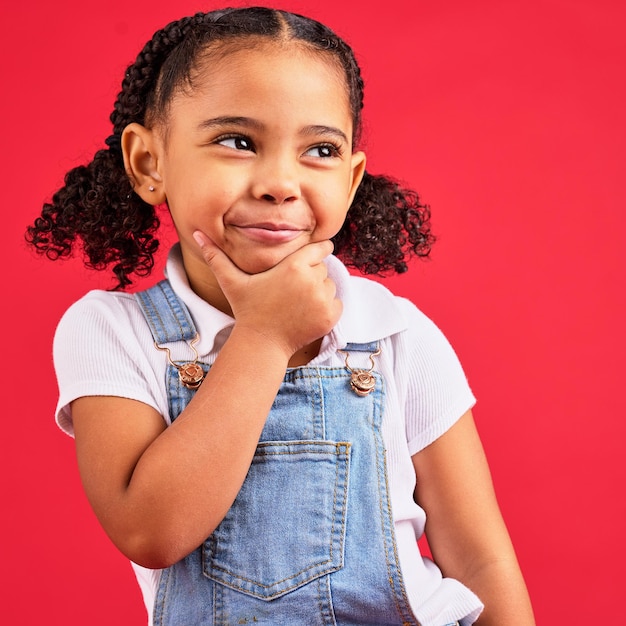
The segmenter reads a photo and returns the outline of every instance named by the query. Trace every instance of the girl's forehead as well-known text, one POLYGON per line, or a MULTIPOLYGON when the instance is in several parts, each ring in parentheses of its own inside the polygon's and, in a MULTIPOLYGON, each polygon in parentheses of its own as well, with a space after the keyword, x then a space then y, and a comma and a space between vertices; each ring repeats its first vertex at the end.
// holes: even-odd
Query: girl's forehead
POLYGON ((247 80, 272 76, 272 69, 280 68, 286 71, 292 70, 302 74, 314 72, 318 81, 324 75, 333 88, 337 90, 338 99, 341 99, 341 90, 346 96, 348 89, 345 74, 337 58, 331 53, 317 49, 307 43, 296 40, 277 41, 256 37, 250 37, 230 42, 220 43, 205 50, 198 62, 190 82, 191 89, 215 88, 220 81, 247 80))
POLYGON ((298 42, 257 42, 253 45, 243 45, 244 40, 207 49, 198 60, 188 81, 174 97, 171 112, 175 114, 180 104, 186 109, 190 106, 228 108, 232 105, 241 110, 254 108, 256 103, 273 100, 277 102, 276 111, 283 110, 291 101, 296 102, 308 97, 311 107, 318 110, 333 111, 333 116, 351 119, 351 115, 347 82, 340 64, 333 55, 298 42))

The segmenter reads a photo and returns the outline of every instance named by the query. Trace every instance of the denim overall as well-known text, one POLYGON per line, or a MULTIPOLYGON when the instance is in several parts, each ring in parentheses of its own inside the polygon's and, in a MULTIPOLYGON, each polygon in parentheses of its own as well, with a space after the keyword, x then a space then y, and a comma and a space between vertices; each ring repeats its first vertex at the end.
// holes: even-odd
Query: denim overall
MULTIPOLYGON (((162 571, 154 605, 154 626, 174 626, 259 624, 273 626, 419 625, 409 606, 399 566, 387 480, 384 446, 381 431, 385 381, 376 373, 376 387, 368 396, 360 396, 350 389, 350 374, 346 368, 305 366, 288 370, 268 417, 244 485, 224 519, 200 547, 179 562, 162 571)), ((187 310, 166 281, 136 295, 157 344, 192 340, 197 332, 187 310)), ((176 367, 169 364, 166 381, 172 422, 183 410, 195 392, 181 385, 176 367)), ((348 344, 346 351, 375 352, 375 344, 348 344)))

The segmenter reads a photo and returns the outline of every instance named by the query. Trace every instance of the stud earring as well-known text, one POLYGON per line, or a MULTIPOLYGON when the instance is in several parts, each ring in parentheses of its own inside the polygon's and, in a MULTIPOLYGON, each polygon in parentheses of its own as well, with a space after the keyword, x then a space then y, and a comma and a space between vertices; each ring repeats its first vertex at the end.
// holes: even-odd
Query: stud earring
POLYGON ((155 190, 155 187, 151 185, 149 187, 149 191, 152 192, 156 191, 155 190))

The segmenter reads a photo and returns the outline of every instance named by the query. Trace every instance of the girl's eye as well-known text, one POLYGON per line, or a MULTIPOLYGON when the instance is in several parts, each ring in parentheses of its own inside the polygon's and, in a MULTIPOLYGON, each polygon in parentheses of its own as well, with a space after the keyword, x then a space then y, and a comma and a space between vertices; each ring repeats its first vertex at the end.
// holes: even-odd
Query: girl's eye
POLYGON ((328 158, 337 157, 341 155, 341 151, 339 147, 332 144, 321 144, 313 147, 309 149, 305 152, 305 156, 311 156, 317 158, 328 158))
POLYGON ((248 138, 244 136, 236 135, 238 136, 227 136, 217 139, 215 143, 237 150, 252 151, 253 147, 252 141, 248 138))

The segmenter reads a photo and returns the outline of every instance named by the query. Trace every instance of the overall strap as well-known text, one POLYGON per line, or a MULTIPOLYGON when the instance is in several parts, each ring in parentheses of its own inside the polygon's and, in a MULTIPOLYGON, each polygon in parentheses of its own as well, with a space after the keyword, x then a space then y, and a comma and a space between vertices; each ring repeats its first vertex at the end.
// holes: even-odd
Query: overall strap
POLYGON ((183 340, 189 341, 195 338, 197 331, 188 310, 183 302, 175 294, 168 280, 164 279, 149 289, 136 293, 135 297, 149 326, 155 342, 159 345, 183 340))
POLYGON ((372 353, 377 351, 379 347, 379 341, 372 341, 374 342, 362 343, 347 343, 345 348, 343 350, 348 352, 352 351, 359 352, 368 352, 372 353))

